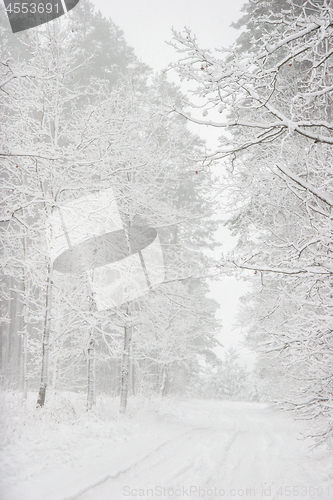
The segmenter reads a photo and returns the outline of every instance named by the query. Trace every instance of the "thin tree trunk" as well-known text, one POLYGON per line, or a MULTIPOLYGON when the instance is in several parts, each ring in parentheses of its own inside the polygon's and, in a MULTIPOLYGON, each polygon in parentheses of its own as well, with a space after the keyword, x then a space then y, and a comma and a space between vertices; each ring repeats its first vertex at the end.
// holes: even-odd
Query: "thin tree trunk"
POLYGON ((53 266, 49 263, 48 268, 47 288, 46 295, 45 322, 44 326, 43 339, 42 366, 41 375, 41 382, 38 397, 37 403, 37 407, 43 407, 45 402, 47 384, 48 380, 49 354, 49 343, 50 339, 51 319, 52 297, 52 284, 53 266))
MULTIPOLYGON (((38 396, 36 407, 43 407, 45 402, 47 384, 48 382, 49 360, 49 346, 50 342, 51 320, 52 303, 53 269, 53 263, 49 261, 47 271, 47 285, 46 292, 45 315, 43 338, 42 358, 41 381, 38 396)), ((44 207, 46 218, 50 215, 46 201, 46 198, 43 184, 40 178, 39 180, 41 190, 44 200, 44 207)), ((36 171, 38 178, 39 176, 36 161, 36 171)))
MULTIPOLYGON (((131 327, 125 326, 124 329, 124 346, 122 358, 121 371, 121 385, 120 402, 120 406, 119 410, 120 414, 124 414, 126 410, 128 394, 129 386, 129 370, 130 348, 132 332, 131 327)), ((131 250, 129 237, 126 235, 129 253, 129 255, 131 250)), ((126 314, 127 318, 129 317, 129 313, 130 309, 128 304, 126 314)), ((128 228, 130 228, 131 223, 129 219, 128 224, 128 228)))
POLYGON ((22 366, 23 386, 23 399, 27 399, 27 333, 26 326, 24 327, 23 338, 23 361, 22 366))
POLYGON ((24 296, 23 313, 23 318, 22 345, 23 343, 22 350, 22 381, 23 399, 27 399, 27 339, 28 332, 27 329, 27 306, 26 301, 27 297, 26 290, 26 284, 24 280, 23 284, 24 288, 24 292, 25 298, 24 296))
MULTIPOLYGON (((86 410, 90 411, 95 403, 95 344, 94 329, 93 326, 89 333, 89 337, 87 353, 87 403, 86 410)), ((97 311, 97 307, 92 295, 89 291, 90 311, 92 313, 97 311)))
POLYGON ((7 385, 10 378, 10 348, 12 321, 12 311, 13 307, 12 290, 12 286, 13 280, 12 276, 8 276, 8 294, 7 309, 7 313, 9 320, 9 324, 3 324, 2 329, 2 369, 3 383, 6 379, 7 385))
POLYGON ((162 380, 161 386, 160 389, 160 394, 161 396, 165 396, 166 395, 167 383, 167 370, 166 365, 163 365, 162 380))
POLYGON ((87 411, 91 410, 94 404, 95 394, 95 359, 94 352, 95 342, 93 332, 91 332, 89 337, 89 341, 87 353, 87 393, 87 411))
MULTIPOLYGON (((28 306, 27 302, 28 298, 27 288, 26 275, 24 267, 23 266, 22 273, 22 316, 23 320, 22 337, 22 383, 23 399, 27 400, 27 337, 28 333, 27 324, 27 316, 28 306)), ((26 248, 25 237, 23 237, 24 260, 25 262, 26 254, 25 250, 26 248)))
POLYGON ((135 395, 136 390, 135 383, 135 366, 133 352, 133 343, 131 343, 130 348, 130 372, 131 388, 131 392, 134 397, 135 395))
POLYGON ((131 327, 124 326, 124 347, 122 359, 121 374, 121 387, 120 404, 120 408, 119 413, 124 414, 126 410, 128 393, 129 381, 129 356, 130 352, 131 332, 131 327))
POLYGON ((20 278, 14 278, 13 287, 12 309, 10 347, 10 354, 11 382, 15 387, 20 387, 22 354, 21 356, 22 345, 22 320, 21 316, 22 310, 22 303, 20 299, 21 289, 21 283, 20 278))

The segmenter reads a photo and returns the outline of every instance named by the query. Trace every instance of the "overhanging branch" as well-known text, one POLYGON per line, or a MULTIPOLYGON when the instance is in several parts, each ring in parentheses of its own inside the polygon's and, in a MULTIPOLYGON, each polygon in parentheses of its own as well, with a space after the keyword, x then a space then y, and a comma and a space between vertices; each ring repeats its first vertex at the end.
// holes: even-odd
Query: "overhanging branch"
POLYGON ((333 196, 326 192, 322 191, 311 184, 304 180, 296 174, 294 173, 286 167, 282 167, 281 165, 276 164, 277 168, 284 174, 289 178, 295 182, 300 186, 306 190, 310 192, 318 198, 333 208, 333 196))

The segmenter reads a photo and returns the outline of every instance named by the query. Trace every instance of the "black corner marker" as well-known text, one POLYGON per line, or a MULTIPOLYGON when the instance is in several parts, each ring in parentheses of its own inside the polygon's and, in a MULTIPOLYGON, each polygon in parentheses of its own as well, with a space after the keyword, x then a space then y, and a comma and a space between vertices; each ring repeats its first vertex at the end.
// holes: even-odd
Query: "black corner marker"
POLYGON ((64 4, 61 0, 10 0, 3 0, 13 33, 15 33, 29 29, 51 21, 63 15, 76 6, 79 0, 65 0, 64 4))

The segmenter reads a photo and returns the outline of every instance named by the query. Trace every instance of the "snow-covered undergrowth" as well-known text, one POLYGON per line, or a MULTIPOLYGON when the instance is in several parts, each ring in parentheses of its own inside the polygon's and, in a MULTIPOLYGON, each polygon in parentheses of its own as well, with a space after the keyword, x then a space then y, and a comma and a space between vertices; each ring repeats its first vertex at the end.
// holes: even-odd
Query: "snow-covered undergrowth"
POLYGON ((139 438, 141 428, 145 433, 151 426, 152 442, 167 434, 166 427, 170 428, 170 421, 177 418, 176 412, 170 411, 170 402, 168 398, 155 398, 145 399, 133 396, 129 399, 127 413, 119 418, 119 398, 113 398, 105 395, 97 397, 96 404, 91 411, 86 412, 86 394, 67 392, 49 395, 44 408, 36 408, 36 393, 29 393, 27 400, 23 400, 21 393, 8 391, 1 394, 0 439, 1 448, 0 463, 1 478, 5 484, 15 484, 21 481, 27 481, 41 474, 43 470, 56 466, 83 467, 87 460, 87 449, 96 456, 103 451, 103 447, 119 445, 128 441, 132 442, 139 438), (150 425, 157 420, 162 424, 158 427, 150 425))
POLYGON ((91 411, 86 412, 86 398, 85 394, 70 392, 56 393, 48 398, 43 408, 36 408, 37 395, 33 392, 29 393, 27 400, 23 400, 21 392, 7 391, 0 394, 0 450, 16 443, 26 441, 38 443, 47 435, 48 444, 53 434, 59 443, 59 429, 63 432, 68 429, 71 435, 75 436, 75 429, 80 430, 88 429, 89 438, 98 432, 98 437, 114 437, 119 435, 120 424, 125 431, 126 426, 131 424, 132 417, 147 414, 152 414, 156 416, 168 413, 169 399, 158 397, 145 399, 138 397, 130 397, 126 414, 119 419, 119 399, 104 395, 97 396, 96 403, 91 411))
POLYGON ((54 398, 45 405, 45 408, 36 409, 36 393, 30 393, 27 400, 23 400, 21 394, 12 391, 8 391, 2 395, 3 406, 2 404, 1 416, 3 424, 1 431, 1 442, 3 446, 13 445, 18 442, 22 442, 27 439, 30 441, 36 439, 37 443, 44 432, 51 434, 61 427, 75 424, 83 413, 81 409, 82 404, 78 395, 62 394, 54 398))

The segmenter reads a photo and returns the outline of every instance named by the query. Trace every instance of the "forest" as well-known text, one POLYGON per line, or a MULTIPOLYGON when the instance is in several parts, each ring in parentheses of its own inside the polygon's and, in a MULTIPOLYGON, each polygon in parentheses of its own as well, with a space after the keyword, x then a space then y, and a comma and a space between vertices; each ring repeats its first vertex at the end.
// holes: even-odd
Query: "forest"
POLYGON ((88 408, 92 407, 95 391, 118 394, 123 371, 131 372, 127 382, 132 393, 183 391, 200 370, 200 358, 211 364, 217 363, 211 348, 215 345, 214 334, 219 326, 213 315, 218 305, 206 298, 205 276, 212 272, 213 263, 203 254, 203 248, 214 248, 214 233, 217 223, 211 220, 215 204, 210 192, 212 180, 209 171, 196 175, 200 159, 201 142, 187 130, 184 118, 166 112, 167 103, 180 101, 179 91, 160 75, 152 75, 148 68, 139 63, 113 23, 94 13, 92 4, 84 1, 66 22, 48 25, 42 33, 32 31, 22 35, 17 47, 10 47, 14 59, 2 63, 3 114, 2 189, 3 215, 2 219, 3 311, 1 346, 3 384, 27 392, 40 386, 39 405, 43 407, 47 386, 52 390, 84 390, 89 386, 88 408), (64 274, 55 270, 47 244, 47 222, 58 207, 92 193, 112 189, 123 224, 146 224, 157 229, 163 250, 166 273, 163 285, 136 301, 101 311, 94 310, 92 292, 86 272, 64 274), (124 333, 128 329, 131 340, 125 355, 130 361, 124 359, 124 333))
MULTIPOLYGON (((269 403, 308 423, 308 433, 317 445, 333 444, 333 394, 332 255, 333 193, 332 189, 333 101, 333 7, 330 0, 250 0, 244 4, 242 17, 233 25, 240 32, 235 44, 225 49, 203 49, 192 30, 174 31, 171 43, 179 57, 171 66, 192 89, 185 93, 168 79, 167 72, 156 74, 136 57, 119 27, 96 10, 90 0, 82 0, 70 13, 43 26, 14 35, 9 32, 4 16, 0 16, 1 166, 1 290, 0 381, 3 402, 9 397, 8 415, 29 400, 31 417, 49 409, 62 396, 84 401, 84 411, 93 413, 99 400, 110 397, 123 416, 129 401, 158 401, 191 398, 269 403), (156 278, 156 286, 150 285, 142 250, 138 251, 149 287, 131 295, 114 288, 114 307, 98 308, 96 288, 98 273, 86 264, 90 257, 79 252, 65 273, 58 265, 52 251, 53 223, 70 207, 78 207, 72 225, 88 220, 81 201, 105 197, 117 207, 118 230, 145 228, 158 237, 155 249, 163 266, 163 277, 156 278), (239 363, 235 350, 226 351, 222 360, 214 350, 223 324, 215 317, 219 303, 208 296, 208 279, 220 280, 231 275, 248 283, 248 290, 241 300, 237 321, 244 334, 244 343, 256 353, 256 366, 250 371, 239 363), (219 146, 208 154, 203 140, 188 130, 188 122, 220 131, 219 146), (237 240, 233 251, 216 259, 216 230, 223 224, 237 240)), ((99 212, 87 225, 96 239, 111 229, 108 214, 103 223, 99 212)), ((120 259, 109 268, 113 278, 127 272, 120 259)), ((13 439, 6 429, 0 443, 4 447, 13 439)), ((62 230, 65 246, 72 250, 66 229, 62 230)), ((135 279, 131 273, 129 288, 135 279)))

